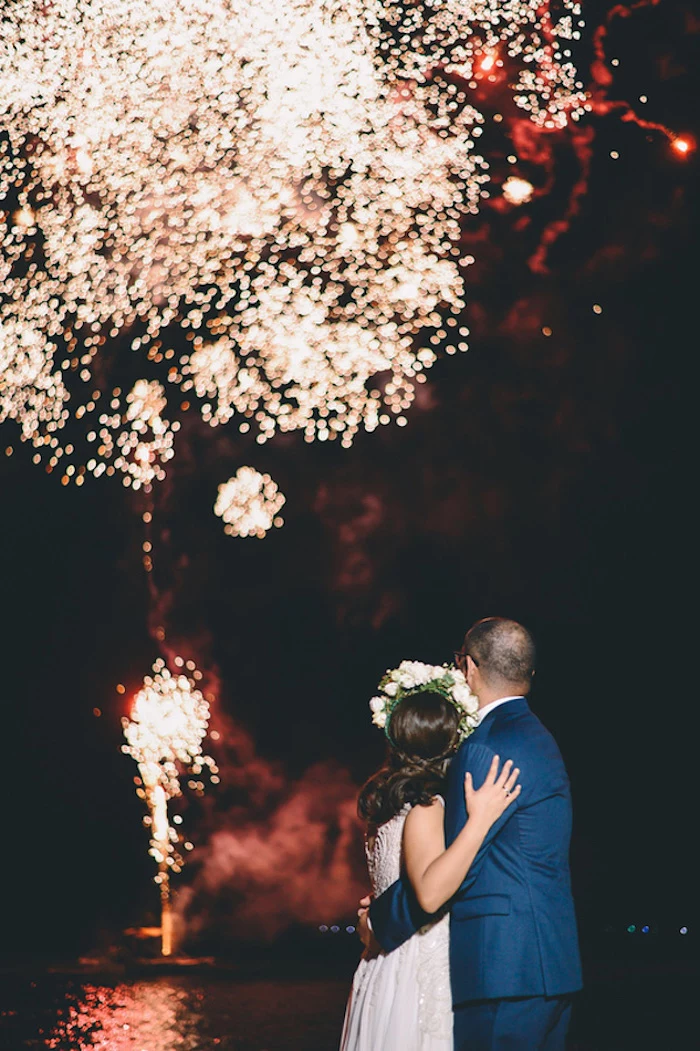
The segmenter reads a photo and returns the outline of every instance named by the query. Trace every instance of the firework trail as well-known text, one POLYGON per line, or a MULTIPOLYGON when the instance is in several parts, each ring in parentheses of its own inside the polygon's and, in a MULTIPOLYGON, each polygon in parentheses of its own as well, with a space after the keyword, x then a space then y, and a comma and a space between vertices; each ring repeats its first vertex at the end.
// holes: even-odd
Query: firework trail
MULTIPOLYGON (((162 955, 170 956, 173 948, 170 896, 170 873, 180 873, 184 860, 178 849, 180 836, 168 816, 168 801, 181 794, 180 778, 183 768, 191 772, 189 787, 200 794, 205 788, 199 776, 206 770, 214 784, 218 782, 218 769, 212 758, 202 752, 202 743, 206 735, 209 721, 209 704, 194 683, 202 677, 191 660, 186 663, 186 669, 172 674, 163 660, 158 660, 133 700, 130 717, 122 720, 126 743, 121 749, 138 764, 137 794, 146 801, 149 813, 144 820, 151 832, 149 852, 158 866, 158 873, 154 878, 160 888, 162 955)), ((182 669, 184 662, 179 658, 176 662, 182 669)), ((185 851, 193 845, 185 840, 185 851)))

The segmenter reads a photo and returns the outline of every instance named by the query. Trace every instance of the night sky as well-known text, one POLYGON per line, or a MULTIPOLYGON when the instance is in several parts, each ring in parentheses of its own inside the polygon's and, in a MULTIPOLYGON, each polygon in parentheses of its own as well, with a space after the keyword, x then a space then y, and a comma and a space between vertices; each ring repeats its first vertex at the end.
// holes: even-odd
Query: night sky
MULTIPOLYGON (((333 851, 334 815, 383 757, 382 737, 370 724, 367 703, 382 672, 404 658, 448 661, 472 621, 495 613, 520 619, 535 632, 541 658, 531 704, 558 739, 572 778, 575 811, 574 880, 583 929, 645 921, 676 927, 692 915, 689 808, 694 805, 691 719, 696 703, 692 570, 696 524, 692 498, 695 390, 688 373, 697 347, 697 153, 681 159, 662 133, 641 128, 614 111, 587 119, 590 172, 571 223, 549 250, 546 273, 528 266, 546 224, 564 214, 577 174, 570 150, 552 151, 552 192, 534 202, 517 230, 513 216, 488 207, 465 227, 465 244, 477 260, 467 273, 470 352, 438 360, 405 427, 361 434, 350 451, 284 435, 262 448, 231 431, 212 431, 193 415, 182 427, 167 480, 154 491, 154 579, 161 595, 159 616, 176 651, 195 660, 217 696, 212 725, 221 727, 222 786, 184 811, 187 832, 197 847, 180 883, 194 881, 209 838, 217 829, 268 828, 287 800, 305 793, 333 851), (211 509, 218 484, 243 462, 270 473, 286 496, 285 525, 262 540, 227 538, 211 509)), ((15 448, 0 464, 4 748, 3 867, 12 880, 3 923, 5 948, 61 954, 106 943, 122 927, 152 920, 157 898, 131 760, 121 754, 120 716, 159 652, 148 631, 148 596, 141 561, 143 499, 108 478, 71 488, 33 466, 12 425, 4 425, 0 445, 15 448)), ((627 99, 644 118, 696 137, 700 24, 683 4, 671 2, 614 22, 605 49, 621 59, 609 97, 627 99)), ((307 871, 301 855, 291 881, 308 879, 309 906, 281 909, 275 931, 287 920, 330 921, 321 865, 307 871)), ((354 910, 355 883, 331 900, 337 915, 354 910)), ((258 892, 253 883, 236 884, 238 914, 258 892)), ((609 5, 587 4, 588 27, 600 23, 609 5)), ((358 827, 353 864, 361 880, 361 841, 358 827)), ((283 883, 265 892, 284 895, 283 883)))

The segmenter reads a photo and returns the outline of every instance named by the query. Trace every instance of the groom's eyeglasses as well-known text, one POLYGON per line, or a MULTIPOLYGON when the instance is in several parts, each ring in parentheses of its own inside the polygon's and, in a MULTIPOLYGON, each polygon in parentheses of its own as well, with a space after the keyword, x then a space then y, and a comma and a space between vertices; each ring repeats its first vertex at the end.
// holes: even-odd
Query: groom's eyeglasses
POLYGON ((462 650, 458 651, 453 651, 454 655, 455 662, 458 666, 462 661, 465 661, 467 657, 471 657, 474 664, 478 667, 480 662, 470 654, 462 650))

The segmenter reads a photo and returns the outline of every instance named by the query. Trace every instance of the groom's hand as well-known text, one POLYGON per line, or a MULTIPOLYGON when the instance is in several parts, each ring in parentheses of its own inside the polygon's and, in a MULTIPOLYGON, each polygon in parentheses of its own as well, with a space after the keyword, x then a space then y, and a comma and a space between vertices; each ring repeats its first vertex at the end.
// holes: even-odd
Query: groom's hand
POLYGON ((361 941, 364 946, 367 953, 370 957, 378 955, 382 950, 371 928, 369 920, 369 907, 371 903, 371 897, 367 896, 361 899, 358 911, 358 919, 357 930, 361 941))

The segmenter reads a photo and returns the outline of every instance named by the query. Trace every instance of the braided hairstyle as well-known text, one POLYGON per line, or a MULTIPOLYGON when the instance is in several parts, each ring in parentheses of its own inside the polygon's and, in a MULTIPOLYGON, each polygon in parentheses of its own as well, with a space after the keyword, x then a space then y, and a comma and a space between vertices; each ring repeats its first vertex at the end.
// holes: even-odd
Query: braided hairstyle
POLYGON ((404 697, 397 703, 391 714, 387 728, 390 745, 386 761, 369 779, 360 791, 358 802, 358 814, 370 828, 376 828, 401 811, 406 804, 427 806, 443 788, 450 760, 459 745, 460 716, 452 704, 435 691, 423 690, 404 697))

